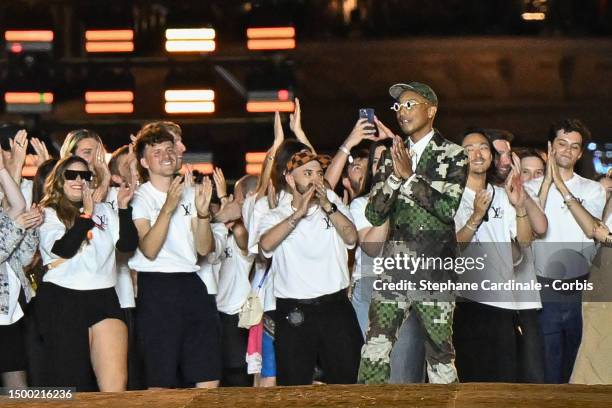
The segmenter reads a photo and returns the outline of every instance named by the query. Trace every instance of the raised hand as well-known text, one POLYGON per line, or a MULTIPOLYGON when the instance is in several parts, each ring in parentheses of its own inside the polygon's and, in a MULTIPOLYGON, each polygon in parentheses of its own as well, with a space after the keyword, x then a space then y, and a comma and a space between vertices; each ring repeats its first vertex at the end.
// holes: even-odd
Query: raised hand
POLYGON ((527 195, 520 179, 521 169, 520 160, 516 154, 512 152, 512 159, 511 170, 506 180, 505 187, 506 192, 511 203, 515 208, 524 208, 527 199, 527 195))
POLYGON ((22 129, 17 132, 14 138, 10 139, 11 159, 10 163, 5 163, 5 165, 10 172, 13 179, 18 183, 21 179, 21 174, 25 162, 28 143, 26 130, 22 129))
POLYGON ((277 112, 279 111, 275 112, 274 123, 274 132, 273 153, 281 145, 284 140, 284 132, 279 112, 277 112))
POLYGON ((313 197, 315 193, 316 189, 314 184, 310 185, 304 194, 300 194, 297 190, 297 188, 293 188, 293 204, 296 209, 295 213, 299 218, 304 217, 307 213, 309 206, 309 204, 313 197))
POLYGON ((213 170, 213 178, 215 185, 217 196, 219 200, 223 203, 223 200, 227 200, 228 197, 227 192, 227 184, 223 172, 221 168, 218 167, 213 170))
POLYGON ((184 186, 182 182, 182 177, 177 176, 172 181, 168 190, 166 199, 162 207, 162 211, 167 213, 171 215, 177 207, 182 197, 184 186))
POLYGON ((31 141, 32 146, 36 153, 34 160, 34 165, 38 168, 41 164, 50 159, 50 156, 47 149, 45 143, 37 138, 32 138, 31 141))
POLYGON ((394 170, 393 171, 394 175, 399 178, 405 180, 409 178, 413 174, 412 167, 412 161, 410 156, 402 140, 399 136, 394 136, 393 140, 393 144, 391 148, 391 156, 393 163, 394 170))
POLYGON ((15 223, 17 223, 21 228, 26 230, 36 228, 42 225, 44 219, 42 211, 36 204, 33 204, 30 210, 22 213, 15 219, 15 223))
POLYGON ((197 212, 199 216, 205 217, 209 215, 209 210, 210 204, 212 197, 212 182, 208 176, 203 179, 201 184, 195 184, 195 204, 197 212))
POLYGON ((378 138, 379 140, 384 139, 393 139, 398 135, 396 135, 386 126, 376 117, 375 118, 375 122, 378 129, 379 136, 378 138))
POLYGON ((267 190, 267 196, 269 208, 273 209, 277 207, 278 203, 278 202, 274 185, 270 182, 268 185, 267 190))
POLYGON ((84 215, 92 215, 94 210, 94 200, 92 191, 89 186, 89 182, 82 180, 82 191, 83 211, 84 215))
POLYGON ((485 189, 476 193, 474 200, 474 217, 476 217, 478 221, 482 220, 482 219, 487 212, 492 199, 492 195, 485 189))
POLYGON ((119 209, 126 209, 133 197, 135 190, 136 185, 134 184, 122 182, 119 188, 117 196, 117 200, 119 209))
POLYGON ((544 177, 543 183, 551 184, 553 181, 553 163, 555 160, 554 155, 555 153, 552 147, 552 145, 550 141, 548 143, 546 169, 544 177))
POLYGON ((377 130, 368 122, 366 118, 360 118, 356 123, 354 127, 349 135, 345 141, 344 144, 349 150, 358 145, 363 139, 370 140, 378 140, 375 135, 377 130))
POLYGON ((323 180, 318 180, 314 182, 315 189, 315 193, 321 207, 325 209, 329 208, 331 204, 328 198, 327 197, 327 189, 324 184, 323 180))
POLYGON ((184 186, 187 187, 193 187, 195 183, 194 182, 193 170, 193 166, 189 164, 185 164, 184 166, 185 170, 184 179, 184 186))
POLYGON ((135 188, 139 185, 139 174, 137 164, 137 158, 134 152, 134 144, 130 143, 128 146, 127 162, 130 173, 130 177, 129 184, 135 188))

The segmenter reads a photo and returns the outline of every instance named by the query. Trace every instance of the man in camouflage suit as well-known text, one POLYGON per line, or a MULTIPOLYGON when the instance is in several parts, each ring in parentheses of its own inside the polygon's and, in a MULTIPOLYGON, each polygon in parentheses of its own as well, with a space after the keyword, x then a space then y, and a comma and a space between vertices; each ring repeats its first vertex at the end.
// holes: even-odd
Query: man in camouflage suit
MULTIPOLYGON (((454 219, 467 179, 467 157, 462 147, 443 138, 433 127, 438 101, 435 92, 424 83, 394 84, 389 91, 396 102, 393 107, 403 133, 408 136, 404 142, 379 121, 376 122, 382 137, 394 138, 393 147, 384 152, 366 210, 366 217, 375 227, 390 219, 389 236, 383 248, 383 257, 394 257, 398 254, 403 255, 454 259, 457 254, 454 219)), ((369 312, 370 322, 362 353, 358 382, 371 384, 386 383, 390 375, 390 353, 397 338, 398 330, 410 313, 415 313, 426 334, 425 353, 428 375, 430 383, 451 383, 457 381, 452 340, 454 297, 452 293, 445 296, 432 292, 374 290, 369 312)), ((413 276, 405 269, 386 270, 379 278, 383 281, 397 282, 401 279, 411 279, 417 283, 421 279, 439 282, 455 281, 455 274, 452 268, 419 268, 413 276)))

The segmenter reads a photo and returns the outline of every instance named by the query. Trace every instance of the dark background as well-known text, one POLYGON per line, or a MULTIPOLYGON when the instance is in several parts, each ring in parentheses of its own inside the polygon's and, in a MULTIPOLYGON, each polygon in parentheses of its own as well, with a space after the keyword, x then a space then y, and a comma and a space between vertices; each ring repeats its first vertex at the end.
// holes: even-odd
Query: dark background
MULTIPOLYGON (((606 0, 420 0, 187 1, 0 1, 0 28, 53 27, 55 35, 53 56, 35 61, 38 80, 45 81, 55 92, 54 112, 48 115, 28 116, 0 114, 0 120, 21 122, 33 136, 40 136, 59 147, 67 131, 81 126, 98 129, 110 151, 128 141, 129 133, 135 133, 143 122, 165 118, 183 125, 185 142, 190 152, 213 152, 213 162, 223 168, 229 178, 236 178, 244 172, 244 153, 265 150, 272 142, 272 114, 248 114, 245 109, 245 99, 229 85, 219 72, 229 72, 245 87, 252 72, 267 66, 282 66, 295 79, 289 86, 302 101, 304 129, 318 150, 333 152, 350 132, 360 107, 372 107, 391 128, 399 131, 389 107, 392 103, 387 91, 390 84, 418 80, 432 85, 441 100, 436 125, 447 138, 456 139, 463 129, 473 125, 508 129, 516 135, 515 145, 543 147, 549 123, 561 117, 580 117, 591 129, 599 148, 612 140, 609 133, 612 122, 612 5, 606 0), (82 91, 101 80, 103 70, 129 70, 135 79, 135 112, 130 115, 103 117, 84 114, 82 91), (206 81, 216 89, 216 113, 209 115, 173 117, 163 113, 163 90, 167 73, 181 71, 195 83, 206 81), (175 23, 209 24, 217 30, 217 50, 209 56, 169 57, 163 52, 163 29, 175 23), (127 26, 136 30, 136 51, 129 56, 95 58, 84 54, 82 37, 85 27, 127 26), (256 53, 246 50, 245 29, 249 24, 293 24, 297 32, 297 49, 281 53, 256 53), (545 12, 544 21, 526 21, 521 17, 524 12, 545 12)), ((7 89, 17 84, 9 73, 23 68, 0 56, 0 88, 7 89)))

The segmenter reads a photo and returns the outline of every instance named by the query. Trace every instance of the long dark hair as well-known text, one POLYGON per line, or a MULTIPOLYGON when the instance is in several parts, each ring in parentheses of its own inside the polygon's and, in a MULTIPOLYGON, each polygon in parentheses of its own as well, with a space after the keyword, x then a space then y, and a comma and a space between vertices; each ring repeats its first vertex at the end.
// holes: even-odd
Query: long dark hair
POLYGON ((39 205, 43 207, 48 207, 55 210, 60 221, 65 225, 67 229, 72 226, 76 217, 79 213, 80 203, 74 203, 67 199, 64 194, 64 185, 65 181, 64 174, 65 170, 73 163, 81 163, 87 168, 89 168, 87 162, 83 159, 77 156, 70 156, 60 160, 54 167, 45 184, 45 194, 39 205))
MULTIPOLYGON (((391 148, 392 144, 392 139, 385 139, 383 140, 378 140, 372 143, 369 150, 367 165, 367 169, 365 178, 362 190, 357 197, 369 195, 374 183, 374 172, 372 171, 372 167, 375 157, 375 153, 377 148, 381 146, 385 147, 387 149, 391 148)), ((380 160, 377 164, 377 169, 380 165, 380 160)), ((382 153, 381 158, 382 160, 382 153)))
POLYGON ((42 163, 37 169, 36 173, 33 179, 32 202, 37 204, 41 201, 44 196, 44 189, 47 178, 57 163, 59 159, 51 158, 42 163))
POLYGON ((308 146, 294 139, 287 139, 282 142, 276 152, 271 175, 271 180, 278 195, 281 190, 286 190, 287 186, 285 178, 285 172, 287 164, 293 155, 303 150, 311 150, 308 146))
MULTIPOLYGON (((462 134, 460 138, 462 143, 467 135, 472 134, 478 134, 482 135, 490 150, 491 156, 491 163, 489 168, 486 173, 486 184, 496 185, 499 183, 499 179, 497 175, 495 163, 495 156, 496 152, 494 148, 493 144, 490 138, 488 137, 485 129, 477 127, 468 127, 462 134)), ((469 166, 468 171, 469 173, 469 166)))

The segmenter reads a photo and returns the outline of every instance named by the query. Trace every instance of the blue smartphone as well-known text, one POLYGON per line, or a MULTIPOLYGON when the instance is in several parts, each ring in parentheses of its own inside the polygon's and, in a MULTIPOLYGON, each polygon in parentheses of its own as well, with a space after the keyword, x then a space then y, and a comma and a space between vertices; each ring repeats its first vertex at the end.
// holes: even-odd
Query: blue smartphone
POLYGON ((368 123, 375 125, 374 116, 375 118, 375 113, 373 108, 362 108, 360 109, 359 110, 359 119, 363 118, 367 119, 368 123))

